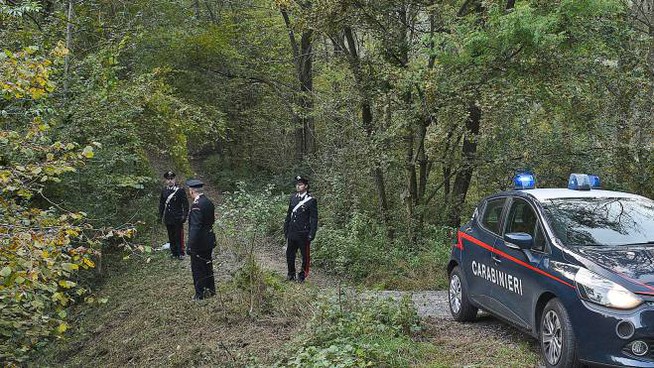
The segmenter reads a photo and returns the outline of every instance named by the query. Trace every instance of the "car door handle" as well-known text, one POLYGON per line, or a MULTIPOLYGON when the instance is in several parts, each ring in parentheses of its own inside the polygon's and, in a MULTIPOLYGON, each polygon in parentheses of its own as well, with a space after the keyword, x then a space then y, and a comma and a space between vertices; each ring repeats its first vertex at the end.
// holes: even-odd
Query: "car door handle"
POLYGON ((513 249, 520 250, 520 247, 512 243, 508 242, 505 241, 504 243, 506 247, 513 249))
POLYGON ((502 259, 498 256, 496 254, 492 254, 492 259, 497 263, 501 263, 502 261, 502 259))

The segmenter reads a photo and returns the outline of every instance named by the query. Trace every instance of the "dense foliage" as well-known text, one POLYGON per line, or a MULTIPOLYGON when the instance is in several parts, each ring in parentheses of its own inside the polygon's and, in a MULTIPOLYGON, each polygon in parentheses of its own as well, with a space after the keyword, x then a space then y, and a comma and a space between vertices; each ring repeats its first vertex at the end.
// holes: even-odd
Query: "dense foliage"
MULTIPOLYGON (((83 212, 73 212, 65 210, 45 196, 44 189, 53 183, 60 182, 66 173, 76 172, 86 161, 94 156, 93 145, 82 147, 74 142, 52 140, 51 114, 48 110, 47 97, 55 89, 50 77, 54 67, 68 51, 59 45, 43 56, 38 49, 30 48, 16 52, 6 50, 0 60, 0 70, 3 76, 1 90, 4 100, 1 105, 7 113, 0 120, 6 128, 0 132, 0 180, 2 187, 0 194, 0 313, 0 333, 3 337, 0 347, 0 359, 9 361, 22 360, 28 351, 44 337, 63 334, 67 329, 66 308, 71 302, 83 298, 88 291, 87 287, 75 281, 77 270, 95 267, 93 260, 100 238, 107 235, 93 229, 83 212)), ((93 302, 93 296, 85 296, 86 301, 93 302)), ((120 234, 129 236, 129 231, 120 234)))

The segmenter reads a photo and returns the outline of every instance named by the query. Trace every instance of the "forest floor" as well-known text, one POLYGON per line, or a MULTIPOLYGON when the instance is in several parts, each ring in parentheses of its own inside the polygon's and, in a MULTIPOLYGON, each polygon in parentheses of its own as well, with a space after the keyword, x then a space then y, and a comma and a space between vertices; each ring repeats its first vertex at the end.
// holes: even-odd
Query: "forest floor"
MULTIPOLYGON (((369 291, 347 286, 345 281, 314 268, 305 284, 283 282, 286 271, 285 257, 279 244, 260 242, 254 250, 258 265, 267 273, 274 276, 282 297, 273 304, 259 307, 260 313, 252 313, 252 297, 222 287, 238 277, 244 261, 220 238, 214 257, 215 277, 218 291, 216 297, 200 301, 191 301, 193 291, 189 258, 178 260, 170 259, 167 251, 132 256, 129 260, 120 261, 120 255, 104 269, 104 281, 97 292, 98 296, 108 298, 108 303, 93 308, 85 306, 75 308, 72 315, 76 327, 68 337, 46 348, 30 365, 41 366, 174 366, 178 367, 217 366, 223 367, 270 366, 279 360, 280 353, 293 344, 294 338, 301 334, 311 313, 305 307, 321 296, 336 293, 345 287, 360 292, 368 297, 400 297, 408 292, 386 291, 369 291)), ((445 291, 418 291, 411 294, 421 321, 422 330, 414 337, 415 341, 432 343, 435 349, 424 361, 412 362, 411 367, 541 367, 539 348, 536 340, 484 314, 480 315, 477 322, 464 324, 454 322, 448 313, 445 291)), ((221 194, 208 183, 204 189, 209 198, 219 202, 221 194)), ((165 228, 161 226, 155 230, 160 245, 166 241, 165 228)))

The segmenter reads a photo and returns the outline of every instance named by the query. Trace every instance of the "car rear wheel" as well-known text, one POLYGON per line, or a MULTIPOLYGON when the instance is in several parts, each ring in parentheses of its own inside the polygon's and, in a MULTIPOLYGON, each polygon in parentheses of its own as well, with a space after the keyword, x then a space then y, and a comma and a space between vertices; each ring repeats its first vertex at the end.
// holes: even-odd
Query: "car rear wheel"
POLYGON ((576 340, 568 314, 564 307, 558 299, 554 298, 547 303, 541 316, 539 335, 540 344, 545 363, 548 368, 579 367, 581 366, 576 357, 576 340))
POLYGON ((455 267, 450 274, 448 297, 449 307, 454 320, 461 322, 471 321, 475 319, 477 314, 478 309, 470 303, 466 286, 463 281, 462 275, 459 267, 455 267))

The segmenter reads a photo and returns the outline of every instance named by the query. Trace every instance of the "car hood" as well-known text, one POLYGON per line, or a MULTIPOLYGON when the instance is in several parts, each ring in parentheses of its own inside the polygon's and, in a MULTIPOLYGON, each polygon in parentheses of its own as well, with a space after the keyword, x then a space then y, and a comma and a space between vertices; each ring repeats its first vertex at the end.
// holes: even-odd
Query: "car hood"
MULTIPOLYGON (((654 246, 648 247, 622 247, 600 248, 581 247, 577 249, 578 253, 589 261, 629 282, 631 291, 650 294, 654 293, 654 246)), ((592 265, 586 264, 592 271, 592 265)))

